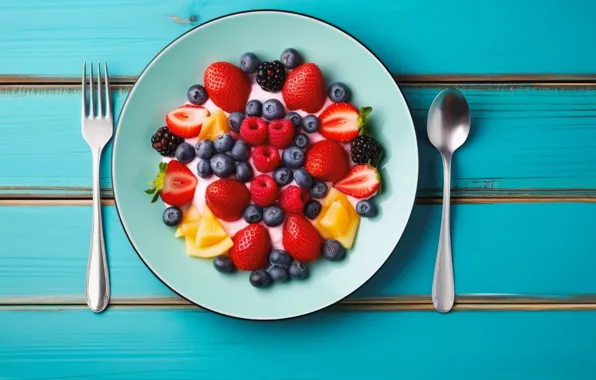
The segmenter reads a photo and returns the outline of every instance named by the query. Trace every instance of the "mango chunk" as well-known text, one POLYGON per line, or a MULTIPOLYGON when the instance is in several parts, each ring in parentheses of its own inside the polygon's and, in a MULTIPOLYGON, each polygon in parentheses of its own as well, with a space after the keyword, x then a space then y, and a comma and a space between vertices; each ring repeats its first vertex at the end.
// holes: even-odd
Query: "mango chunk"
POLYGON ((214 141, 218 137, 223 134, 229 132, 230 129, 227 121, 227 117, 223 111, 219 110, 215 110, 207 117, 203 123, 201 130, 198 137, 199 141, 206 139, 214 141))
POLYGON ((315 227, 323 238, 328 240, 333 239, 337 240, 347 249, 352 248, 359 225, 360 217, 353 208, 346 195, 331 187, 328 194, 321 202, 322 206, 321 213, 311 222, 315 227))

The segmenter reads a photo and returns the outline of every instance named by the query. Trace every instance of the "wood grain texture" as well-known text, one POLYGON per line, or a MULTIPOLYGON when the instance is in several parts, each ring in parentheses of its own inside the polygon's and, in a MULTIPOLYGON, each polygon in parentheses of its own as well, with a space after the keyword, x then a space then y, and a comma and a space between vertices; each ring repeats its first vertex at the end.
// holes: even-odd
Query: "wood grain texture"
MULTIPOLYGON (((500 89, 478 89, 464 85, 463 90, 469 100, 473 119, 472 132, 469 140, 456 155, 453 170, 454 197, 566 197, 583 198, 596 196, 596 167, 593 163, 596 153, 596 91, 578 90, 500 89)), ((0 151, 5 162, 18 162, 19 166, 5 165, 0 171, 0 198, 37 197, 90 197, 90 153, 80 134, 79 116, 80 94, 77 88, 37 88, 21 87, 0 92, 0 112, 3 116, 4 137, 0 142, 0 151), (31 104, 36 104, 37 112, 30 112, 31 104)), ((442 182, 439 155, 426 139, 426 116, 431 103, 439 88, 405 88, 404 91, 416 125, 420 150, 420 166, 419 197, 439 196, 442 182)), ((101 178, 106 195, 111 196, 110 161, 110 147, 104 154, 101 178)), ((119 112, 126 95, 126 89, 115 90, 115 112, 119 112)))
POLYGON ((493 74, 497 73, 520 74, 592 74, 596 63, 596 54, 590 49, 576 48, 591 45, 593 31, 591 18, 596 10, 594 2, 576 0, 544 6, 543 2, 535 0, 507 4, 466 0, 428 4, 415 0, 390 1, 386 0, 369 0, 364 7, 358 0, 253 0, 249 3, 235 0, 146 0, 141 2, 133 0, 106 0, 99 2, 28 0, 4 0, 0 4, 0 73, 5 74, 20 74, 54 76, 79 76, 80 62, 87 60, 109 61, 113 75, 138 75, 149 60, 172 40, 195 25, 226 14, 245 10, 270 8, 297 11, 325 19, 348 31, 367 45, 397 74, 493 74))
POLYGON ((50 307, 42 310, 0 310, 0 325, 12 327, 0 329, 0 364, 3 379, 95 378, 100 379, 264 379, 337 379, 360 378, 383 379, 397 378, 420 379, 477 379, 480 372, 483 379, 583 379, 593 372, 593 357, 596 353, 596 330, 592 328, 596 313, 590 311, 517 313, 513 312, 456 312, 446 315, 430 312, 369 313, 357 312, 340 313, 328 311, 289 321, 260 323, 236 320, 209 313, 190 310, 153 309, 143 310, 111 309, 98 316, 84 309, 50 307))
MULTIPOLYGON (((525 297, 541 296, 556 297, 596 294, 596 286, 593 280, 596 273, 596 237, 592 232, 593 216, 596 211, 596 204, 567 203, 455 205, 452 210, 452 232, 457 294, 461 296, 498 296, 513 295, 525 297)), ((0 206, 0 239, 4 244, 0 254, 0 303, 34 303, 35 298, 78 299, 83 298, 91 218, 91 206, 37 207, 0 206)), ((420 295, 426 298, 430 292, 440 221, 440 205, 417 205, 414 210, 406 231, 397 248, 388 261, 371 280, 354 294, 353 299, 420 295)), ((139 298, 146 299, 178 298, 151 274, 135 253, 125 236, 113 206, 104 208, 104 220, 114 299, 124 301, 139 298)))

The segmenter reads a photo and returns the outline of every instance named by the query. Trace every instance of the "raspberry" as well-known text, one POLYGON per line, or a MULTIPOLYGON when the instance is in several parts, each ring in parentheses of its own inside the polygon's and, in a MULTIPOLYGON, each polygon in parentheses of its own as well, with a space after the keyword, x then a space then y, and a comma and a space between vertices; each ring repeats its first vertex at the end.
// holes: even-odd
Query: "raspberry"
POLYGON ((301 214, 303 210, 305 205, 310 199, 309 193, 307 189, 301 189, 300 187, 292 185, 283 190, 280 195, 280 206, 286 213, 290 213, 301 214))
POLYGON ((267 143, 267 125, 266 121, 258 117, 246 117, 242 123, 240 129, 240 137, 244 140, 250 145, 254 147, 260 145, 267 143))
POLYGON ((276 203, 278 198, 279 189, 273 178, 265 174, 261 174, 254 179, 251 183, 250 188, 250 193, 255 204, 262 207, 265 207, 276 203))
POLYGON ((269 145, 263 145, 256 148, 252 154, 253 162, 255 167, 259 172, 264 173, 268 173, 274 170, 280 166, 281 160, 279 153, 277 149, 269 145))
POLYGON ((270 144, 277 148, 281 149, 286 147, 293 142, 294 134, 294 129, 291 120, 287 119, 279 119, 271 122, 268 127, 269 136, 269 140, 270 144))

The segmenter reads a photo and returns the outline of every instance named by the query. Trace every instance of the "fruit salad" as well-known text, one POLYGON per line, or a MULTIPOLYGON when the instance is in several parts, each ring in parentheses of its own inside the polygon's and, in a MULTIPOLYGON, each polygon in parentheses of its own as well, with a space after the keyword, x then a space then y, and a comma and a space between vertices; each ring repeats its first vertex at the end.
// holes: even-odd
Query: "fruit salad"
POLYGON ((230 275, 238 271, 250 271, 249 283, 260 288, 287 281, 307 279, 309 266, 320 260, 340 261, 348 256, 356 238, 361 219, 376 216, 374 197, 379 193, 381 182, 378 169, 383 155, 383 147, 368 133, 372 107, 359 107, 351 103, 351 89, 343 82, 325 83, 321 69, 313 62, 306 62, 297 50, 289 48, 283 51, 278 60, 266 61, 249 52, 242 55, 238 63, 214 62, 203 71, 203 84, 192 84, 187 91, 185 103, 165 115, 165 124, 150 137, 152 146, 162 157, 157 174, 146 193, 152 196, 152 203, 161 199, 166 206, 162 216, 165 228, 172 228, 173 238, 183 239, 188 257, 212 260, 214 270, 230 275))

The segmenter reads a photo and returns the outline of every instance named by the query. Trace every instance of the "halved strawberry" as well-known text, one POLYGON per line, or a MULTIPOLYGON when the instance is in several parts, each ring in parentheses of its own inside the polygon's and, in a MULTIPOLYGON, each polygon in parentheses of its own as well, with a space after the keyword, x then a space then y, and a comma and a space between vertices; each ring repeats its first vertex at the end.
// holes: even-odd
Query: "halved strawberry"
POLYGON ((166 115, 166 123, 171 132, 181 137, 190 138, 198 136, 201 130, 203 122, 209 115, 209 111, 204 107, 192 105, 184 105, 172 111, 166 115))
POLYGON ((344 103, 335 103, 330 105, 323 111, 319 117, 321 124, 319 132, 325 138, 341 142, 348 142, 353 140, 359 136, 362 132, 363 127, 366 123, 369 115, 372 110, 372 107, 362 107, 359 111, 353 104, 342 102, 344 103))
POLYGON ((182 206, 192 201, 194 197, 195 189, 197 185, 197 179, 187 166, 177 161, 173 160, 168 163, 162 162, 159 165, 159 173, 151 184, 153 188, 144 191, 149 194, 155 194, 151 202, 156 202, 159 195, 165 203, 175 206, 182 206))
POLYGON ((376 168, 368 164, 360 164, 353 167, 344 178, 334 184, 334 187, 345 194, 358 198, 364 198, 372 195, 379 189, 380 183, 380 174, 376 168))

